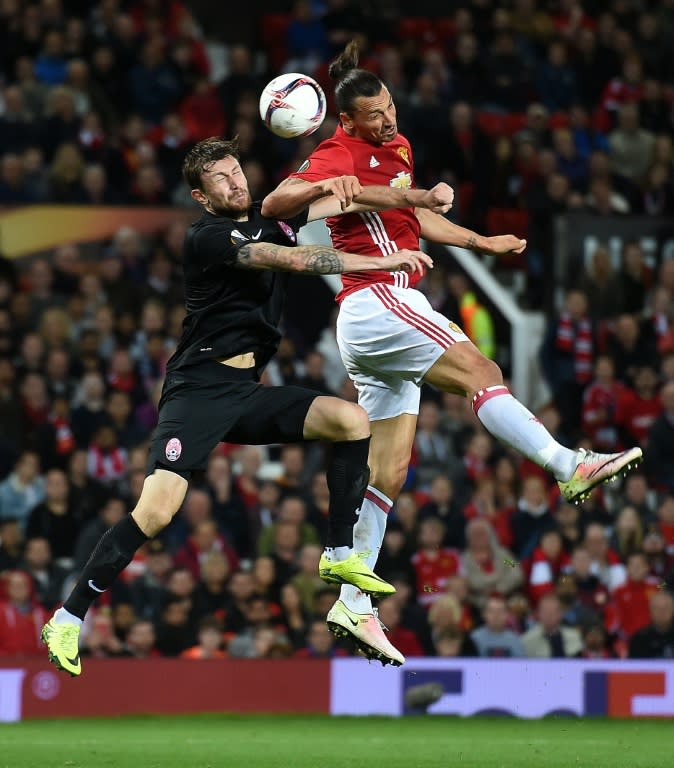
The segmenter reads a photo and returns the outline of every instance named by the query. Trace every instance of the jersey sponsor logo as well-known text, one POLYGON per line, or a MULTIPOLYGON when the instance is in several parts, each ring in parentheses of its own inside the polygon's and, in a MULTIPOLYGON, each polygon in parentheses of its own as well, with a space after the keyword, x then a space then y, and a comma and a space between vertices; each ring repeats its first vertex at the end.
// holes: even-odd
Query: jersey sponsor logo
POLYGON ((395 177, 391 179, 389 183, 391 187, 401 189, 407 189, 411 188, 412 184, 411 174, 408 172, 400 171, 395 177))
POLYGON ((381 164, 377 160, 374 155, 372 155, 369 162, 369 167, 372 168, 378 167, 381 164))
POLYGON ((258 240, 262 233, 261 229, 254 235, 248 235, 240 232, 240 231, 236 229, 231 232, 231 241, 234 245, 236 240, 245 241, 254 240, 258 240))
POLYGON ((402 146, 397 148, 397 153, 406 164, 410 167, 410 161, 409 152, 407 147, 402 146))
POLYGON ((182 446, 181 441, 177 438, 171 438, 167 443, 165 450, 165 455, 167 459, 172 462, 176 461, 180 458, 182 451, 182 446))
POLYGON ((291 242, 296 243, 296 235, 292 228, 288 224, 283 221, 277 220, 278 225, 280 228, 291 242))
POLYGON ((302 173, 306 171, 310 168, 310 161, 311 160, 307 159, 300 165, 296 172, 297 173, 302 173))

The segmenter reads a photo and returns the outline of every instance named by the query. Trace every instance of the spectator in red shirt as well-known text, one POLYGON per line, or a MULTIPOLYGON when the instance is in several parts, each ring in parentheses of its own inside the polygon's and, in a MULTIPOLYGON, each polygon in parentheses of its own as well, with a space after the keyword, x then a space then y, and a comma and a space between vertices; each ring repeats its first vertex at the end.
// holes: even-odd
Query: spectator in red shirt
POLYGON ((613 598, 614 615, 612 628, 617 631, 622 639, 628 639, 638 630, 648 625, 650 621, 650 599, 658 590, 658 579, 649 575, 649 564, 645 555, 640 552, 634 552, 627 559, 627 579, 625 583, 614 591, 613 598))
POLYGON ((192 574, 195 580, 199 580, 202 562, 207 555, 214 551, 223 553, 227 557, 230 573, 238 568, 239 560, 238 556, 218 530, 216 520, 208 519, 197 523, 184 546, 177 553, 175 559, 175 566, 188 568, 192 574))
POLYGON ((615 416, 619 410, 623 400, 628 397, 629 390, 625 385, 615 379, 615 366, 611 357, 607 355, 600 355, 595 362, 594 371, 594 380, 588 385, 583 394, 582 419, 582 431, 591 439, 593 449, 612 452, 620 449, 620 441, 615 416))
POLYGON ((6 599, 0 602, 0 656, 21 656, 42 654, 43 650, 40 641, 40 631, 48 617, 44 608, 32 599, 31 594, 32 589, 31 580, 28 574, 19 570, 8 571, 5 580, 6 599))
POLYGON ((543 595, 554 590, 555 581, 561 572, 570 567, 570 558, 563 548, 563 542, 561 534, 556 530, 549 530, 542 534, 538 544, 525 568, 528 573, 528 594, 534 609, 543 595))
POLYGON ((623 429, 628 436, 630 443, 636 442, 643 447, 646 445, 648 434, 652 425, 661 414, 663 409, 659 391, 659 381, 657 371, 651 366, 642 366, 635 371, 634 380, 634 390, 628 390, 626 395, 621 401, 615 416, 615 420, 623 429))
POLYGON ((415 632, 401 625, 401 609, 398 602, 395 598, 389 597, 380 601, 378 605, 379 614, 379 618, 386 628, 389 641, 407 658, 424 655, 421 644, 415 632))
POLYGON ((478 517, 483 517, 489 521, 495 532, 500 544, 508 549, 512 547, 513 541, 513 535, 510 523, 514 507, 498 508, 495 494, 496 488, 495 482, 492 476, 487 476, 478 481, 474 492, 469 503, 463 508, 463 516, 468 520, 478 517))
POLYGON ((444 591, 448 578, 461 570, 461 555, 457 550, 441 546, 445 533, 445 526, 438 518, 427 518, 420 523, 418 538, 418 550, 412 558, 412 563, 416 573, 417 601, 423 605, 429 605, 438 597, 438 593, 444 591))

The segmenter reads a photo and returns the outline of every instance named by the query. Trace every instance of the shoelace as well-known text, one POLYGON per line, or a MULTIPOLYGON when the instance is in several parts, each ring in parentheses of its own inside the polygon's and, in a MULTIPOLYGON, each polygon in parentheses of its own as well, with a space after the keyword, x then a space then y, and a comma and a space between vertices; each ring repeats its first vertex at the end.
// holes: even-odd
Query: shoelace
POLYGON ((378 608, 377 607, 373 607, 373 614, 383 631, 389 631, 385 624, 382 621, 379 616, 378 608))

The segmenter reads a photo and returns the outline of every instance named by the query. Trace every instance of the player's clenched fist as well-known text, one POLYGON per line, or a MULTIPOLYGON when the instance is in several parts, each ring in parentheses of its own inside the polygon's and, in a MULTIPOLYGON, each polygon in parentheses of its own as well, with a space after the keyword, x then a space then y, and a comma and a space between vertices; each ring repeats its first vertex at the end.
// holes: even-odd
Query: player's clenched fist
POLYGON ((494 255, 512 253, 520 253, 524 251, 527 241, 512 235, 500 235, 486 238, 487 249, 482 249, 494 255))
POLYGON ((436 213, 445 213, 452 207, 454 196, 454 192, 452 188, 444 182, 440 182, 424 194, 422 207, 426 208, 436 213))
POLYGON ((324 180, 319 183, 321 189, 326 196, 331 194, 335 196, 340 203, 342 210, 346 209, 352 202, 354 197, 358 195, 362 192, 362 185, 356 176, 344 176, 332 177, 324 180))
POLYGON ((397 271, 404 271, 410 273, 418 272, 423 274, 426 267, 433 268, 433 261, 428 255, 422 252, 402 249, 396 253, 380 257, 376 267, 386 270, 397 271))

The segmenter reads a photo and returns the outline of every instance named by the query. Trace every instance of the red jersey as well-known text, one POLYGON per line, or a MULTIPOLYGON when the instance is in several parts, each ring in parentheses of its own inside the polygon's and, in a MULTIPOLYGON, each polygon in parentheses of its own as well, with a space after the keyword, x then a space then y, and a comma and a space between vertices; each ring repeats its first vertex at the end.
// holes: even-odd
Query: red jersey
POLYGON ((639 445, 645 445, 651 427, 663 411, 662 402, 658 393, 652 398, 641 398, 638 394, 631 392, 629 397, 625 398, 620 407, 616 416, 616 421, 624 426, 629 435, 637 441, 639 445))
MULTIPOLYGON (((356 176, 363 186, 390 186, 398 188, 414 188, 412 150, 409 141, 399 133, 393 141, 381 145, 373 144, 359 138, 348 136, 339 125, 333 137, 321 142, 308 159, 292 177, 314 182, 337 176, 347 175, 356 176)), ((328 218, 326 222, 335 248, 348 252, 376 257, 391 254, 402 249, 419 250, 420 225, 412 207, 356 213, 328 218)), ((339 302, 350 293, 373 284, 381 283, 402 287, 414 287, 424 275, 417 272, 410 276, 407 272, 370 271, 342 274, 342 289, 335 298, 339 302)))
POLYGON ((644 582, 634 582, 629 580, 615 591, 613 597, 615 608, 615 619, 617 626, 613 628, 623 633, 626 637, 630 637, 638 630, 650 623, 650 612, 649 605, 650 599, 658 590, 658 580, 652 577, 648 577, 644 582))
POLYGON ((594 448, 598 450, 616 451, 620 448, 618 436, 618 431, 614 422, 615 414, 619 411, 622 401, 626 399, 631 391, 618 381, 606 386, 596 380, 586 387, 583 395, 582 418, 582 425, 584 433, 590 437, 594 448))
POLYGON ((417 599, 420 604, 428 606, 445 590, 449 577, 462 572, 461 554, 456 550, 444 547, 431 553, 422 549, 417 551, 412 558, 412 562, 416 575, 417 599))

